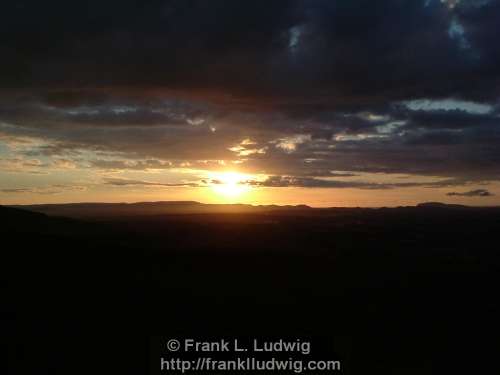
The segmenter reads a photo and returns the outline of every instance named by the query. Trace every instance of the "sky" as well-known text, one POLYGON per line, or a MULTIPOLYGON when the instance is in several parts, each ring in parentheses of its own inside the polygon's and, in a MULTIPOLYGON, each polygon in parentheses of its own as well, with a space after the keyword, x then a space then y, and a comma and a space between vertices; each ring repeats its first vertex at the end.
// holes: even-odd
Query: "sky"
POLYGON ((246 1, 197 0, 19 1, 2 2, 0 13, 0 204, 20 204, 73 202, 118 202, 192 200, 208 203, 303 204, 314 206, 396 206, 432 201, 473 205, 500 205, 500 0, 334 0, 246 1))

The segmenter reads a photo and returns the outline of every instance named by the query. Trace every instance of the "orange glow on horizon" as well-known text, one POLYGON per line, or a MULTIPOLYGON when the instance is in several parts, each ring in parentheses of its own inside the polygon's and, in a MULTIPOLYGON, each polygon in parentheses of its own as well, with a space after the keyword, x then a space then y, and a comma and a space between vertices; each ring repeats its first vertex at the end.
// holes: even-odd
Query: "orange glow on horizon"
POLYGON ((247 175, 235 172, 221 172, 219 173, 214 173, 210 175, 211 178, 210 185, 212 189, 216 194, 220 196, 225 200, 233 200, 240 197, 253 189, 245 182, 252 179, 252 175, 247 175))

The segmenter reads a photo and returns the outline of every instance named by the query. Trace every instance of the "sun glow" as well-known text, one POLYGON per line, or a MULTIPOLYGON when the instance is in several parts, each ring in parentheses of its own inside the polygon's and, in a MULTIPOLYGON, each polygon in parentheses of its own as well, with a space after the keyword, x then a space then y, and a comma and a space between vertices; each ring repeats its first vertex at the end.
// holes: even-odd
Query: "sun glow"
POLYGON ((239 197, 244 194, 250 191, 252 187, 245 183, 253 178, 251 176, 234 172, 223 172, 211 175, 212 179, 210 183, 211 187, 217 194, 222 196, 226 199, 233 199, 239 197))

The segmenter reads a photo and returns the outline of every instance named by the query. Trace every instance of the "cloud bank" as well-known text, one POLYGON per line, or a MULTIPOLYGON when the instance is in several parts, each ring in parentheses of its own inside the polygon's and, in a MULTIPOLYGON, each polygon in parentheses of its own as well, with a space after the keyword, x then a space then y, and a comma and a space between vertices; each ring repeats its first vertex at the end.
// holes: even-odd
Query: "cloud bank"
MULTIPOLYGON (((500 19, 500 1, 441 0, 327 1, 152 1, 142 5, 132 1, 108 1, 104 4, 93 0, 82 2, 7 2, 0 16, 0 143, 0 167, 37 171, 54 167, 54 160, 65 160, 67 166, 86 171, 168 171, 186 168, 194 170, 232 169, 271 176, 263 186, 377 187, 372 183, 323 180, 336 174, 376 173, 434 176, 470 183, 500 180, 500 48, 497 42, 500 19)), ((379 188, 399 185, 380 183, 379 188)))

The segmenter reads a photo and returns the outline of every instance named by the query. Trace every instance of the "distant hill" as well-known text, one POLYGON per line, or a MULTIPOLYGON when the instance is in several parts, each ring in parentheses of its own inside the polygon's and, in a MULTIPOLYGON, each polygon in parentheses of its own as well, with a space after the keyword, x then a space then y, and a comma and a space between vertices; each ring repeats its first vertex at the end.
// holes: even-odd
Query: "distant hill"
POLYGON ((173 214, 234 213, 255 213, 285 211, 298 211, 311 210, 311 208, 305 205, 290 206, 292 205, 282 206, 272 205, 258 206, 239 204, 205 204, 193 201, 159 201, 157 202, 119 203, 79 203, 57 204, 23 205, 11 206, 11 207, 45 214, 52 216, 60 216, 78 218, 109 218, 121 216, 131 216, 150 215, 173 214))
POLYGON ((448 204, 437 202, 427 202, 412 206, 389 208, 365 208, 347 207, 313 208, 306 205, 258 205, 236 204, 206 204, 194 201, 158 201, 156 202, 119 203, 78 203, 56 204, 20 205, 10 207, 52 216, 66 217, 84 219, 108 219, 124 217, 164 215, 218 214, 268 214, 291 215, 347 215, 365 213, 375 214, 379 211, 396 213, 401 212, 428 210, 494 210, 499 208, 493 207, 487 208, 466 206, 454 204, 448 204))
POLYGON ((464 206, 466 205, 453 204, 449 204, 438 202, 425 202, 417 205, 416 207, 421 208, 434 208, 455 209, 470 209, 475 207, 464 206))
POLYGON ((58 235, 62 233, 68 235, 72 235, 84 233, 88 234, 90 228, 90 224, 80 222, 69 215, 66 217, 59 215, 52 216, 41 212, 20 208, 0 206, 0 233, 16 234, 31 234, 58 235))
POLYGON ((17 227, 20 225, 35 225, 39 223, 44 222, 48 217, 44 214, 36 212, 32 212, 20 209, 12 208, 10 207, 0 206, 0 219, 3 228, 10 228, 17 227))

